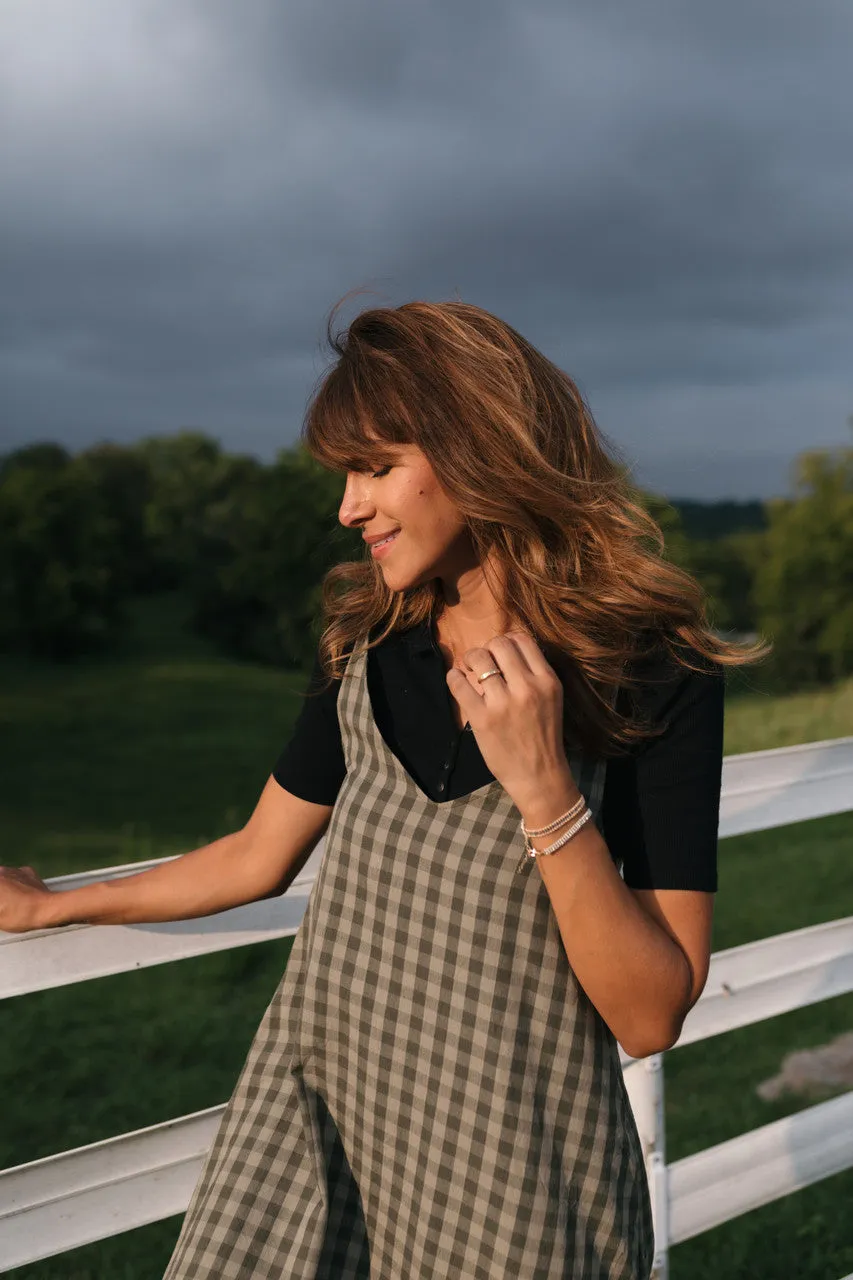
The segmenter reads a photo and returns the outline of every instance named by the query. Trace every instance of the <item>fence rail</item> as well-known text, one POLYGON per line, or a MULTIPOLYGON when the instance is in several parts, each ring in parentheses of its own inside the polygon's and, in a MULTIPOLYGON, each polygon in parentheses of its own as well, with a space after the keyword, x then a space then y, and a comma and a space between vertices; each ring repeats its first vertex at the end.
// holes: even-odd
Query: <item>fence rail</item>
MULTIPOLYGON (((217 1107, 0 1172, 0 1268, 10 1269, 185 1211, 224 1106, 217 1107)), ((663 1054, 636 1061, 622 1054, 623 1071, 645 1151, 654 1211, 656 1244, 655 1275, 664 1280, 668 1269, 668 1247, 799 1188, 853 1166, 853 1091, 668 1165, 664 1157, 663 1054)), ((0 934, 0 999, 297 933, 322 856, 322 840, 285 896, 200 919, 167 924, 99 927, 73 926, 21 935, 0 934)), ((714 953, 704 993, 687 1018, 676 1048, 853 990, 853 921, 851 917, 714 953)), ((719 834, 723 837, 853 810, 853 737, 725 758, 719 834)), ((92 880, 135 873, 152 862, 58 878, 51 885, 68 888, 92 880)))
MULTIPOLYGON (((0 933, 0 998, 8 997, 295 934, 322 858, 324 841, 320 842, 285 895, 196 920, 129 926, 72 926, 17 935, 0 933)), ((841 812, 853 807, 853 737, 725 757, 723 769, 719 833, 722 838, 841 812)), ((155 865, 162 859, 55 878, 49 882, 56 888, 69 889, 109 877, 128 875, 155 865)))

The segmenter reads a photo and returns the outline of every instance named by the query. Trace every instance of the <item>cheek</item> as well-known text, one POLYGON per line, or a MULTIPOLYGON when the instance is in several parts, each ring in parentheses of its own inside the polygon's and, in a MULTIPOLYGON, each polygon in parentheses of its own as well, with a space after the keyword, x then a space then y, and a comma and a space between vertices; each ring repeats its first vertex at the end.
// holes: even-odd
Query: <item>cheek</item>
POLYGON ((417 481, 408 484, 401 488, 397 499, 401 512, 405 513, 407 509, 414 515, 419 516, 428 511, 438 511, 441 498, 440 491, 435 491, 431 485, 423 481, 417 481))
POLYGON ((423 535, 436 536, 443 541, 456 535, 464 523, 454 505, 437 483, 428 476, 410 477, 410 481, 395 494, 395 509, 399 514, 401 524, 416 528, 423 535))

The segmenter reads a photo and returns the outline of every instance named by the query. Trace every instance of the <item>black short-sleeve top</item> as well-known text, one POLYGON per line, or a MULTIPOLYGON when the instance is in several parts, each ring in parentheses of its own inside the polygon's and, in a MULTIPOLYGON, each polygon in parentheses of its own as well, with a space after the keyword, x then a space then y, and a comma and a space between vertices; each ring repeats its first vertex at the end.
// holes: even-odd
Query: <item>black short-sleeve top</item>
MULTIPOLYGON (((602 813, 603 835, 630 888, 717 891, 717 842, 722 764, 724 685, 722 668, 705 662, 701 671, 690 670, 664 655, 642 661, 640 689, 618 691, 617 708, 626 714, 637 707, 646 722, 665 725, 664 732, 633 747, 628 755, 608 759, 602 813)), ((459 798, 493 779, 471 730, 456 728, 444 660, 427 622, 393 634, 367 652, 368 695, 379 732, 423 792, 436 803, 459 798)), ((337 708, 340 680, 316 694, 326 681, 316 654, 305 697, 290 739, 274 765, 273 776, 287 792, 314 803, 333 805, 346 772, 337 708)))

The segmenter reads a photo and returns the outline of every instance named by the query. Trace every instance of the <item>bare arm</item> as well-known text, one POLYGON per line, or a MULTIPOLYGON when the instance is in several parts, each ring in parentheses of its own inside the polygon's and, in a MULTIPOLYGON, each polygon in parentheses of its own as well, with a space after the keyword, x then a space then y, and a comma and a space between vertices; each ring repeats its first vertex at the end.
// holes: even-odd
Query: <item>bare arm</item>
MULTIPOLYGON (((580 983, 628 1055, 642 1057, 670 1048, 679 1036, 683 1020, 703 990, 709 969, 714 894, 695 891, 632 890, 621 880, 605 842, 592 822, 588 822, 566 846, 549 856, 535 860, 551 900, 567 956, 580 983)), ((580 794, 567 768, 560 777, 542 781, 541 793, 521 811, 528 826, 540 826, 556 813, 565 812, 580 794)), ((535 848, 545 848, 554 835, 532 839, 535 848)))
POLYGON ((50 890, 31 868, 0 868, 0 930, 15 932, 75 923, 120 924, 163 921, 204 916, 283 892, 298 874, 326 830, 333 806, 315 804, 290 794, 270 776, 249 820, 242 829, 147 871, 64 891, 50 890))

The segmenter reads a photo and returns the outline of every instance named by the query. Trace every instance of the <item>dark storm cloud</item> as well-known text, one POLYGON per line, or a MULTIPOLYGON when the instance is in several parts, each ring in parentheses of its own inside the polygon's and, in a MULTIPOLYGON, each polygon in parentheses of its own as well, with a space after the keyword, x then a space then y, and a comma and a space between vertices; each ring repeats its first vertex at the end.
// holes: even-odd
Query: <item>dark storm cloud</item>
POLYGON ((308 393, 324 365, 318 343, 326 310, 347 290, 366 283, 386 302, 458 294, 501 314, 579 379, 602 426, 649 482, 676 494, 765 494, 786 488, 788 461, 806 445, 844 442, 853 399, 849 354, 853 332, 853 207, 850 66, 853 12, 842 3, 617 4, 391 3, 374 0, 237 4, 211 0, 8 0, 0 12, 0 112, 4 118, 4 263, 0 285, 4 433, 9 444, 45 435, 78 444, 198 424, 230 446, 267 454, 295 437, 308 393))

